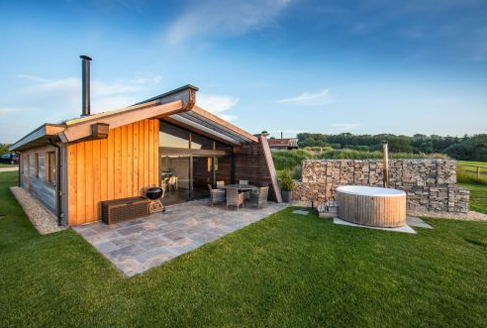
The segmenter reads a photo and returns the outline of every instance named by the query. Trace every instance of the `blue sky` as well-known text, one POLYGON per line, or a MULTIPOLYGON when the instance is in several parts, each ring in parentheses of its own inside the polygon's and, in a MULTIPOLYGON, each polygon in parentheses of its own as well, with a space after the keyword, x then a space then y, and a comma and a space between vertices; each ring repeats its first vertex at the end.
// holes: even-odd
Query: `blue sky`
POLYGON ((339 1, 275 0, 228 1, 216 0, 194 1, 105 0, 99 1, 0 1, 0 142, 13 142, 44 122, 55 122, 80 115, 80 53, 92 56, 92 112, 104 111, 135 103, 143 99, 188 83, 199 86, 198 104, 252 133, 266 130, 277 136, 281 130, 288 137, 300 132, 342 133, 374 133, 461 135, 487 132, 487 4, 486 0, 339 1))

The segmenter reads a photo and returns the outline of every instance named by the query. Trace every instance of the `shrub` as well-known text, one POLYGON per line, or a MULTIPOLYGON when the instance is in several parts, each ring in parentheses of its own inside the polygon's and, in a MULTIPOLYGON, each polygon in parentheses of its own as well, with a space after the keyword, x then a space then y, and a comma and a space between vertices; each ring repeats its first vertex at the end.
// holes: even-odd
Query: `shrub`
POLYGON ((281 190, 286 191, 290 191, 294 189, 294 182, 291 176, 291 174, 289 170, 283 170, 279 178, 279 181, 281 190))

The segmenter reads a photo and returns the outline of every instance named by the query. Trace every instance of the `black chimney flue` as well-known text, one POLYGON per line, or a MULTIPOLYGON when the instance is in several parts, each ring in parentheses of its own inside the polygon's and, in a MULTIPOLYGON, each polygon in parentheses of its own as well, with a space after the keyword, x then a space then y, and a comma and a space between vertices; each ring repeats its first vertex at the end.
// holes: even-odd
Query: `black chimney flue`
POLYGON ((81 55, 80 57, 82 60, 82 113, 81 115, 82 117, 90 115, 90 61, 92 60, 89 56, 81 55))

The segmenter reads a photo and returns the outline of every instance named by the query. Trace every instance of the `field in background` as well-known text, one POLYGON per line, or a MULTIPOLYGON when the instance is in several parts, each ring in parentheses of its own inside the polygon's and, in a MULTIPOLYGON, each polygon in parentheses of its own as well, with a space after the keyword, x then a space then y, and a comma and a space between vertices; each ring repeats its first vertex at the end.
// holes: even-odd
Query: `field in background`
POLYGON ((486 185, 485 188, 487 188, 487 162, 463 161, 457 161, 457 178, 458 182, 467 183, 475 183, 479 184, 486 185))

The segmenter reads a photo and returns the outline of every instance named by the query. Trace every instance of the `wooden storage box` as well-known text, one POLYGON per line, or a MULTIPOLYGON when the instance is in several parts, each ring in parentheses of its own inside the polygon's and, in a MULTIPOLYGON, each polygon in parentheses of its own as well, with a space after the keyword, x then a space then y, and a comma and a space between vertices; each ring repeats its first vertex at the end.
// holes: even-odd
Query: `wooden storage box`
POLYGON ((111 224, 143 217, 149 216, 149 205, 151 201, 149 199, 142 197, 132 197, 130 198, 126 198, 107 201, 102 201, 102 220, 107 224, 111 224))

